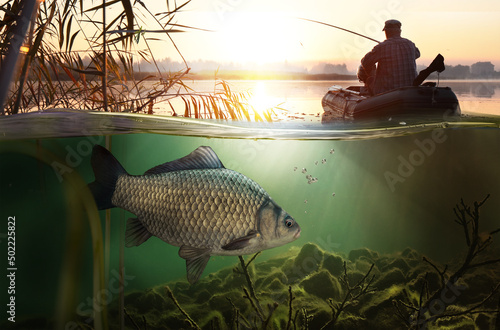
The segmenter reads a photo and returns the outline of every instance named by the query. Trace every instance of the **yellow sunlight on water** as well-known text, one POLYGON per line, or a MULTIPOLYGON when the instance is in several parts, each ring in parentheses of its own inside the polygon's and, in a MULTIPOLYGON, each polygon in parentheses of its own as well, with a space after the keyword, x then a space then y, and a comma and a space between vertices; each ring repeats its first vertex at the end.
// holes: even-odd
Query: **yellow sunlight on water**
MULTIPOLYGON (((279 104, 283 101, 276 97, 271 96, 265 81, 258 81, 255 86, 251 90, 251 96, 248 101, 250 106, 263 118, 265 113, 269 110, 281 105, 279 104)), ((278 111, 275 111, 278 116, 278 111)))
POLYGON ((271 102, 272 101, 270 96, 268 95, 266 86, 265 82, 261 81, 260 80, 252 90, 252 95, 249 101, 251 106, 252 106, 257 110, 261 111, 266 109, 270 107, 272 107, 271 102))

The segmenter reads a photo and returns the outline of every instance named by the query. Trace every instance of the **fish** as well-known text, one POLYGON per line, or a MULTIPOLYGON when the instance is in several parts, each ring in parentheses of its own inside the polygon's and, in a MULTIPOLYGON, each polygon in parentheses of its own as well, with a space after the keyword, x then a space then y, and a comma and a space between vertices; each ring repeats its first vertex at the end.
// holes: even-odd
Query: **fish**
POLYGON ((133 213, 136 217, 127 220, 125 243, 127 247, 139 246, 154 236, 171 245, 179 247, 178 255, 186 261, 187 280, 191 284, 197 283, 211 256, 238 256, 252 254, 289 243, 300 237, 301 228, 294 218, 281 208, 261 186, 241 173, 225 168, 216 153, 208 146, 201 146, 186 156, 151 168, 142 175, 130 175, 110 151, 99 145, 94 145, 90 161, 94 172, 95 181, 88 184, 99 210, 117 207, 133 213))

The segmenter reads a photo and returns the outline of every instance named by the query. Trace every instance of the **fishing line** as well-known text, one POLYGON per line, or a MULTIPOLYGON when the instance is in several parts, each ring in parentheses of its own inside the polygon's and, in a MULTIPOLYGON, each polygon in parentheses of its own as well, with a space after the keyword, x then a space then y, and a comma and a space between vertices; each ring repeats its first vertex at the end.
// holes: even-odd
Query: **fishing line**
POLYGON ((377 40, 361 34, 344 28, 326 23, 314 20, 303 18, 297 18, 299 19, 307 21, 324 25, 345 31, 362 37, 375 42, 379 43, 381 42, 377 40))

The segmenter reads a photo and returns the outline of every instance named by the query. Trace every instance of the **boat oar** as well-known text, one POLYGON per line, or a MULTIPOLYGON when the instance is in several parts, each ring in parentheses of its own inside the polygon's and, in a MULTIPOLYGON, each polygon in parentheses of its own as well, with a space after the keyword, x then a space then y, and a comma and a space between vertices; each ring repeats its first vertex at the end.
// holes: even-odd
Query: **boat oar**
POLYGON ((432 73, 436 71, 441 72, 445 70, 444 59, 444 57, 440 54, 439 53, 436 57, 427 68, 421 71, 420 72, 413 82, 413 86, 418 86, 432 73))
POLYGON ((381 42, 377 40, 361 34, 344 28, 326 23, 314 20, 303 18, 297 18, 299 19, 307 21, 324 25, 338 29, 344 31, 360 36, 367 39, 375 42, 379 43, 381 42))

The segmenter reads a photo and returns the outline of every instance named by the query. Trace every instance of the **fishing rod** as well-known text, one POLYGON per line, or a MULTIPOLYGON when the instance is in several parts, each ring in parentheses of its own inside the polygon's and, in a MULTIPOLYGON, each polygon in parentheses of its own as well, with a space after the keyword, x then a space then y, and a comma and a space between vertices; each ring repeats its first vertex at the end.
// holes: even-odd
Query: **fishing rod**
POLYGON ((361 34, 344 28, 326 23, 314 20, 303 18, 299 18, 299 19, 307 21, 324 25, 345 31, 362 37, 375 42, 379 43, 381 42, 377 40, 361 34))

